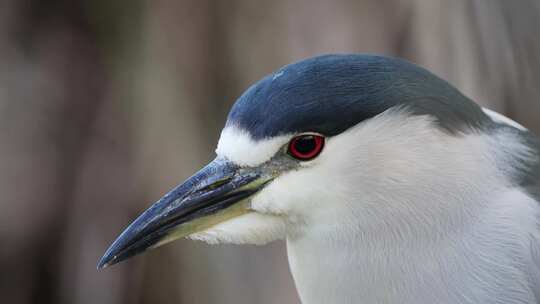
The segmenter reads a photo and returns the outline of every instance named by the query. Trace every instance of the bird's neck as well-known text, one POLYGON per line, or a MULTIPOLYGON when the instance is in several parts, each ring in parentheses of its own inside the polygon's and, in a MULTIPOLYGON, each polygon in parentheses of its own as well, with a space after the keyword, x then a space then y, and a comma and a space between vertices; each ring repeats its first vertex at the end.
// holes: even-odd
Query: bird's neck
MULTIPOLYGON (((289 236, 287 242, 290 267, 303 303, 468 303, 534 303, 534 294, 528 284, 531 270, 524 267, 531 259, 531 231, 536 231, 537 203, 519 190, 509 190, 482 198, 486 202, 485 206, 450 219, 436 218, 426 219, 410 217, 387 221, 381 220, 379 225, 333 224, 322 219, 319 224, 289 236)), ((354 219, 344 219, 354 224, 354 219)), ((534 246, 538 245, 536 237, 534 246)))

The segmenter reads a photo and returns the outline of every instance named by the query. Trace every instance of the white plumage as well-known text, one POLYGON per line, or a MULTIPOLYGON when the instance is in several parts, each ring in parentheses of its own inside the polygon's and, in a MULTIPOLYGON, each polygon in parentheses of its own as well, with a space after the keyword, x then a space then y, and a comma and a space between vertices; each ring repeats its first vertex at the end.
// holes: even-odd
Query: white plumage
MULTIPOLYGON (((259 244, 286 237, 291 270, 303 303, 536 303, 534 290, 539 290, 540 236, 538 232, 539 204, 507 178, 511 173, 509 164, 531 156, 526 146, 513 134, 504 132, 488 135, 481 133, 450 137, 434 125, 432 118, 425 116, 411 116, 400 110, 390 110, 329 140, 323 153, 314 161, 304 164, 305 168, 282 175, 252 198, 251 208, 256 212, 220 224, 192 237, 215 243, 248 243, 259 244)), ((224 130, 218 151, 224 157, 243 160, 253 165, 255 161, 267 161, 289 138, 284 137, 256 143, 246 138, 247 134, 224 130), (263 159, 255 159, 261 155, 268 155, 263 159)))

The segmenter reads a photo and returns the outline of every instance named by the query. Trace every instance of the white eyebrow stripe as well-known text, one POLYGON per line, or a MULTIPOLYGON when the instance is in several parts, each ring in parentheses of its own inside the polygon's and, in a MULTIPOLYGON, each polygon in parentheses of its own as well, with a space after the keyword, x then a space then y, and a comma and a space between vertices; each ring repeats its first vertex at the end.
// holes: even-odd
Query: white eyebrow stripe
POLYGON ((216 151, 217 157, 224 157, 236 164, 242 166, 257 166, 269 160, 277 153, 279 149, 289 141, 292 135, 284 135, 255 141, 247 131, 241 129, 233 125, 224 128, 221 134, 216 151))
POLYGON ((503 115, 492 110, 486 108, 482 108, 485 114, 489 116, 494 122, 505 124, 513 127, 523 131, 527 131, 527 128, 526 128, 520 124, 509 118, 503 115))

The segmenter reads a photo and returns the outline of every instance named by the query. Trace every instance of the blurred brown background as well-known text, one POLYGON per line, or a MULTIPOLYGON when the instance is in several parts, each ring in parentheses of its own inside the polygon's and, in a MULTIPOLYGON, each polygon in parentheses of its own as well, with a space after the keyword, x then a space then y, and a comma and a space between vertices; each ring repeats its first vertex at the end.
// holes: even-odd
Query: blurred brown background
POLYGON ((0 303, 299 303, 288 269, 283 242, 262 247, 211 246, 184 240, 99 272, 95 263, 110 243, 135 215, 214 156, 213 150, 230 105, 249 84, 282 65, 312 55, 333 52, 373 52, 404 57, 421 64, 445 78, 481 104, 504 113, 540 133, 540 1, 472 0, 435 1, 429 0, 240 1, 180 0, 175 1, 35 0, 0 0, 0 303))

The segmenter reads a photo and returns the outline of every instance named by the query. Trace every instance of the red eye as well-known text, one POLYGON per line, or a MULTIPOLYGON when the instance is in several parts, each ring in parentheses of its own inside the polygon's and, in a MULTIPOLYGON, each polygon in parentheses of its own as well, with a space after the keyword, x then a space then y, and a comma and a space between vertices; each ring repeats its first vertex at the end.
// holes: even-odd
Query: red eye
POLYGON ((288 153, 295 158, 299 160, 305 161, 310 160, 318 156, 322 150, 324 146, 325 139, 323 136, 310 134, 308 135, 301 135, 293 138, 290 142, 288 148, 288 153))

